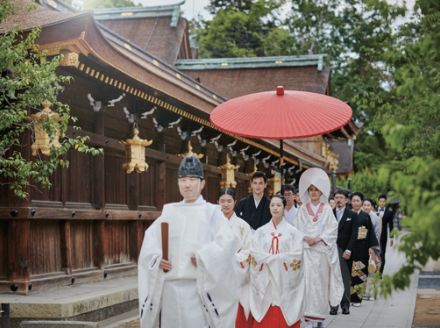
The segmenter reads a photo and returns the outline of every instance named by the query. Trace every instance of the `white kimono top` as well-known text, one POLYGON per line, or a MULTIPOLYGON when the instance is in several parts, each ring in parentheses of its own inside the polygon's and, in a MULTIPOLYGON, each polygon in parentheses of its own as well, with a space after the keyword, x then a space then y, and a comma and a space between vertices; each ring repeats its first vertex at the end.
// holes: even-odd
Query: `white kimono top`
POLYGON ((280 307, 284 317, 288 325, 292 325, 303 317, 303 302, 305 290, 303 262, 303 234, 289 224, 284 218, 276 227, 272 220, 257 230, 252 237, 249 262, 250 263, 251 281, 250 307, 253 317, 260 323, 271 305, 280 307))
POLYGON ((164 307, 173 312, 173 318, 177 317, 172 328, 213 327, 229 328, 234 326, 238 304, 238 279, 236 271, 230 269, 236 265, 235 257, 238 247, 238 240, 217 205, 209 204, 200 196, 196 202, 190 204, 185 202, 166 204, 163 209, 161 216, 146 230, 138 262, 139 302, 140 320, 141 328, 157 328, 159 315, 162 309, 162 323, 168 321, 164 317, 164 307), (173 269, 166 273, 158 267, 162 258, 161 233, 161 222, 169 222, 169 259, 173 269), (182 289, 178 294, 180 299, 170 300, 173 304, 162 304, 164 283, 177 290, 182 289), (188 304, 194 304, 194 294, 197 298, 196 315, 192 315, 192 308, 188 308, 188 304), (193 266, 190 259, 195 254, 197 261, 197 267, 193 266), (185 300, 185 295, 192 295, 192 300, 185 300), (183 290, 190 286, 192 294, 183 290))
POLYGON ((233 231, 239 239, 240 243, 239 248, 236 255, 237 264, 236 268, 238 272, 240 288, 240 303, 244 310, 246 319, 248 318, 250 310, 249 307, 250 280, 249 271, 249 265, 248 261, 249 255, 249 251, 252 234, 252 230, 250 226, 247 222, 240 218, 233 212, 232 216, 228 220, 230 224, 233 231))

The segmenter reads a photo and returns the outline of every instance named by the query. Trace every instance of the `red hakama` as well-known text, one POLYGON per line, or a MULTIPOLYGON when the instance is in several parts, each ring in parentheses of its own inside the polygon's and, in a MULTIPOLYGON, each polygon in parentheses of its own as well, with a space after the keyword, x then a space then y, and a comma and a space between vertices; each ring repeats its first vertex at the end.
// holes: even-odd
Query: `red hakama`
POLYGON ((286 323, 285 319, 279 306, 270 306, 266 314, 261 322, 254 321, 252 328, 300 328, 300 321, 298 320, 297 322, 290 326, 286 323))
POLYGON ((254 321, 255 321, 250 312, 248 318, 249 319, 246 319, 244 310, 241 304, 239 304, 236 321, 235 324, 235 328, 252 328, 253 326, 254 321))

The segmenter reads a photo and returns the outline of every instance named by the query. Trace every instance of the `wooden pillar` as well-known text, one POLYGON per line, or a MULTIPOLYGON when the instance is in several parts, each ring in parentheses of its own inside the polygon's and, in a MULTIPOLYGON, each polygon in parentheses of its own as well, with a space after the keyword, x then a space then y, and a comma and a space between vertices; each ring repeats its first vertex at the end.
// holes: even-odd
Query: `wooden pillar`
MULTIPOLYGON (((92 202, 93 206, 97 209, 103 208, 105 203, 105 160, 104 155, 99 155, 92 158, 92 167, 93 165, 92 173, 93 177, 92 190, 92 202)), ((104 112, 99 112, 95 114, 95 132, 98 134, 104 135, 104 112)))
POLYGON ((137 220, 135 221, 131 221, 130 224, 130 255, 131 259, 132 259, 137 262, 142 244, 144 236, 144 225, 142 221, 141 220, 137 220))
POLYGON ((66 274, 70 275, 72 272, 72 254, 71 231, 71 223, 70 221, 64 220, 65 221, 61 221, 61 250, 62 268, 66 274))
POLYGON ((136 210, 138 209, 139 201, 139 173, 133 172, 129 174, 127 174, 127 196, 128 208, 131 210, 136 210))
POLYGON ((156 207, 158 210, 162 210, 162 208, 165 202, 166 196, 166 162, 158 162, 157 168, 156 181, 155 185, 157 186, 156 190, 155 191, 155 203, 156 207))
POLYGON ((30 220, 26 219, 22 220, 16 220, 12 219, 9 223, 8 228, 8 266, 9 270, 8 275, 8 279, 11 283, 10 290, 26 294, 28 293, 29 281, 29 252, 30 224, 30 220))
POLYGON ((107 236, 105 226, 106 221, 102 220, 94 221, 94 233, 93 231, 94 239, 94 254, 93 258, 94 262, 94 266, 101 269, 105 266, 105 258, 107 254, 107 242, 106 238, 107 236))

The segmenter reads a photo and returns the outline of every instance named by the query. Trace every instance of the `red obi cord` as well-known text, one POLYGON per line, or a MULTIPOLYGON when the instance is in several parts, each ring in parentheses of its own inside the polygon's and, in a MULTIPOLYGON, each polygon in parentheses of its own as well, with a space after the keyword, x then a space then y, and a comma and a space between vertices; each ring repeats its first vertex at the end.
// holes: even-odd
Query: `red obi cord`
MULTIPOLYGON (((282 235, 281 233, 277 233, 277 234, 274 232, 271 233, 272 237, 271 246, 269 252, 269 253, 274 254, 279 254, 279 237, 283 236, 282 235)), ((277 230, 277 228, 274 222, 272 221, 275 230, 277 230)))
POLYGON ((316 215, 313 211, 310 203, 308 203, 307 202, 306 207, 308 213, 312 218, 313 222, 315 222, 317 221, 320 214, 322 214, 324 207, 324 203, 320 203, 316 215))

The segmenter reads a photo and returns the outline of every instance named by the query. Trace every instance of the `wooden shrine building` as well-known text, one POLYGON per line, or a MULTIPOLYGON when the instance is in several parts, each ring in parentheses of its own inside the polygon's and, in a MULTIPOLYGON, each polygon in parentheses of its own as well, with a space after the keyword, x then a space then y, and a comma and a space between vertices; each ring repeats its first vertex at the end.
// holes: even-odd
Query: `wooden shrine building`
MULTIPOLYGON (((0 188, 0 292, 10 291, 24 293, 46 286, 69 285, 87 281, 94 281, 135 274, 137 258, 145 228, 159 215, 164 203, 180 200, 177 186, 177 168, 182 154, 188 151, 189 141, 193 152, 202 154, 207 183, 203 195, 208 201, 215 202, 220 185, 233 183, 225 173, 229 156, 234 167, 236 187, 240 196, 247 195, 249 175, 257 168, 272 176, 279 157, 278 142, 245 138, 225 134, 213 128, 209 121, 209 112, 228 98, 241 94, 273 89, 283 83, 287 89, 300 89, 328 94, 329 69, 323 66, 322 56, 288 57, 257 59, 194 61, 189 41, 187 22, 180 14, 178 6, 165 6, 146 8, 128 8, 90 12, 73 12, 59 1, 46 0, 27 13, 25 4, 19 6, 18 11, 0 26, 0 32, 4 33, 18 26, 23 31, 42 26, 38 44, 49 56, 64 55, 58 73, 74 77, 59 96, 60 100, 69 105, 73 116, 77 117, 81 132, 69 132, 89 136, 91 145, 105 149, 103 155, 94 157, 71 151, 67 156, 70 163, 69 169, 59 169, 52 178, 53 186, 50 190, 29 189, 29 199, 20 200, 3 184, 0 188), (136 128, 139 132, 138 137, 153 143, 144 142, 146 170, 127 173, 130 158, 122 141, 133 138, 136 128), (265 85, 256 85, 255 74, 266 73, 265 85), (246 75, 238 84, 237 74, 246 75), (232 70, 223 70, 225 61, 232 70), (281 73, 273 75, 269 71, 274 69, 281 73)), ((326 138, 353 138, 357 130, 349 126, 327 136, 287 142, 285 147, 286 181, 294 181, 303 169, 313 166, 327 168, 332 158, 325 142, 326 138)), ((30 148, 23 155, 32 160, 30 148)))

